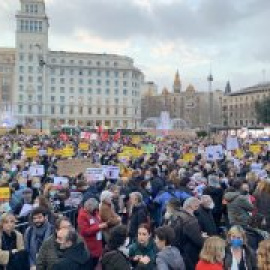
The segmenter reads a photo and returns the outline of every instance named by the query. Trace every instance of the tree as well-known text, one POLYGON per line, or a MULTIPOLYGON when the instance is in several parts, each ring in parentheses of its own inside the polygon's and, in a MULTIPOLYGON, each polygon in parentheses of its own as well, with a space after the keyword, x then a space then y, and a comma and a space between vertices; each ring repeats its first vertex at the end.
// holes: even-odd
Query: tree
POLYGON ((255 104, 255 108, 257 120, 260 123, 266 124, 270 124, 270 97, 267 97, 267 98, 261 101, 257 101, 255 104))

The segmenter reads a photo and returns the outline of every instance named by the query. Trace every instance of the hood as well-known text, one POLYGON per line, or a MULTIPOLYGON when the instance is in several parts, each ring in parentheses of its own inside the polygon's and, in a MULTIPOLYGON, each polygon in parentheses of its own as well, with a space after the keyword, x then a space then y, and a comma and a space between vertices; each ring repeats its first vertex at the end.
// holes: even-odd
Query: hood
POLYGON ((90 257, 88 252, 87 251, 83 242, 80 243, 76 244, 68 249, 64 252, 64 257, 68 258, 76 263, 81 265, 86 264, 90 257))
POLYGON ((170 266, 169 269, 181 269, 182 264, 183 266, 183 261, 181 256, 179 256, 180 254, 179 250, 175 247, 165 247, 160 253, 159 251, 158 257, 160 257, 166 264, 170 266))
POLYGON ((231 202, 237 198, 240 194, 240 192, 228 192, 224 195, 224 199, 228 202, 231 202))

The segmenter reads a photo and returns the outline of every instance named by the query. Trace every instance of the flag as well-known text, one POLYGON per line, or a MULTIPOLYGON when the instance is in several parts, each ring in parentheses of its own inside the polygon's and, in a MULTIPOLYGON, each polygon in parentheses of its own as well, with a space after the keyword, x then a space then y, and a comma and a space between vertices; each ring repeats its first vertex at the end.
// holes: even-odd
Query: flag
POLYGON ((106 131, 102 133, 101 136, 101 141, 107 141, 108 139, 108 135, 109 137, 108 132, 109 131, 106 131))
POLYGON ((121 133, 119 130, 114 136, 114 138, 113 138, 115 142, 119 140, 121 137, 121 133))
POLYGON ((81 138, 84 139, 89 140, 91 137, 91 133, 89 132, 81 132, 81 138))
POLYGON ((103 130, 102 126, 98 126, 97 131, 100 135, 101 134, 103 130))

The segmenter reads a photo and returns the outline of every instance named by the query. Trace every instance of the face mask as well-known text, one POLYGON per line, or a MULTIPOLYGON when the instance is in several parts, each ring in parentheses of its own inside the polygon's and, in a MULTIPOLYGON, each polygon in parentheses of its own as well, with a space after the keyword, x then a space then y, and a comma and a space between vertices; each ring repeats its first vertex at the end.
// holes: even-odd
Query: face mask
POLYGON ((239 248, 243 246, 243 240, 241 239, 232 239, 231 242, 231 247, 234 248, 239 248))
POLYGON ((149 175, 145 175, 144 179, 146 180, 150 180, 151 178, 151 176, 149 175))
POLYGON ((20 189, 24 189, 28 186, 24 183, 20 183, 20 185, 19 183, 20 189))
POLYGON ((166 212, 164 216, 165 220, 169 220, 171 218, 172 214, 170 212, 166 212))

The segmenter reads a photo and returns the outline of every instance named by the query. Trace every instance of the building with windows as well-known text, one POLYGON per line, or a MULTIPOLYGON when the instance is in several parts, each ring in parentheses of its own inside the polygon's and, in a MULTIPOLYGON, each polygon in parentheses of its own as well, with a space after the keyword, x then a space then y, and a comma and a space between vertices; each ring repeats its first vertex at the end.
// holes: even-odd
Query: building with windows
POLYGON ((14 79, 15 57, 15 49, 5 48, 0 48, 0 114, 11 112, 12 104, 12 96, 14 83, 14 79))
POLYGON ((213 113, 211 113, 211 126, 220 126, 222 122, 221 106, 222 102, 223 92, 219 90, 211 91, 211 93, 204 91, 197 91, 192 84, 188 85, 185 91, 182 91, 182 84, 179 73, 177 70, 175 77, 172 92, 165 88, 163 89, 161 94, 151 91, 145 91, 142 97, 142 121, 147 123, 149 119, 159 117, 162 111, 167 111, 172 119, 182 119, 188 127, 195 128, 207 128, 209 121, 209 111, 210 101, 212 98, 213 113))
POLYGON ((13 107, 13 113, 18 122, 30 126, 49 128, 61 125, 96 126, 101 125, 116 128, 134 128, 139 127, 141 119, 141 87, 144 82, 144 75, 139 69, 135 67, 132 58, 111 54, 80 53, 63 51, 50 51, 48 45, 48 34, 49 24, 45 9, 45 0, 21 0, 21 9, 16 15, 16 59, 14 76, 13 107))
POLYGON ((223 126, 233 128, 250 127, 254 127, 260 124, 256 116, 255 105, 257 101, 261 101, 270 96, 270 85, 269 81, 264 83, 260 83, 250 87, 244 88, 238 91, 233 92, 229 91, 225 92, 226 93, 223 98, 222 105, 222 110, 223 126))

